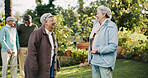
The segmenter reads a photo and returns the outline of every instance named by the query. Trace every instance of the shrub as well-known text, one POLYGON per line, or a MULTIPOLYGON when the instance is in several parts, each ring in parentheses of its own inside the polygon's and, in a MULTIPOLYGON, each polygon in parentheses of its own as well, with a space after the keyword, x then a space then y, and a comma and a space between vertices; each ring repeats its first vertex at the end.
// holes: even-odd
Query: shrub
POLYGON ((72 29, 67 26, 64 26, 63 23, 64 18, 63 15, 60 14, 55 16, 56 25, 54 29, 55 35, 56 33, 56 37, 58 44, 58 51, 63 51, 64 53, 65 48, 66 48, 74 43, 72 42, 67 38, 71 37, 72 30, 70 30, 72 29))
POLYGON ((73 49, 71 50, 72 54, 71 52, 71 58, 67 57, 63 57, 66 59, 64 60, 61 59, 61 58, 66 55, 65 52, 59 51, 61 53, 58 54, 60 59, 60 64, 62 66, 67 66, 79 64, 83 62, 84 62, 84 60, 88 58, 88 51, 84 49, 73 49))
POLYGON ((77 61, 79 61, 79 63, 84 62, 84 60, 88 58, 88 51, 84 49, 73 49, 72 52, 71 57, 72 55, 72 59, 73 58, 77 61))
POLYGON ((74 65, 78 64, 80 63, 73 58, 68 58, 67 61, 60 60, 60 63, 61 67, 74 65))
POLYGON ((147 47, 147 43, 148 39, 147 41, 147 36, 144 35, 136 32, 132 32, 131 30, 129 31, 130 30, 126 30, 126 27, 125 29, 124 27, 122 32, 120 27, 119 30, 119 34, 118 32, 119 36, 119 45, 122 45, 123 46, 123 50, 121 54, 122 55, 126 58, 129 59, 133 59, 139 61, 145 61, 143 62, 147 61, 146 56, 148 51, 146 45, 147 47))

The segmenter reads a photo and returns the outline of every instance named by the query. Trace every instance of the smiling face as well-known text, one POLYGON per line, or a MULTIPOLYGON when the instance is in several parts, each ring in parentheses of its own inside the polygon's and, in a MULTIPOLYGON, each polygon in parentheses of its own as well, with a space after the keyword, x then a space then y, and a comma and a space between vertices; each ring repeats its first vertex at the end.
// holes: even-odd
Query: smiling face
POLYGON ((12 27, 13 25, 14 27, 15 22, 16 21, 8 21, 7 24, 12 27))
POLYGON ((45 22, 45 28, 50 31, 54 28, 56 23, 53 16, 51 17, 46 21, 45 22))
POLYGON ((27 19, 26 21, 25 19, 25 23, 28 27, 31 23, 32 21, 32 19, 27 19))
POLYGON ((101 23, 106 19, 105 15, 107 14, 103 13, 102 13, 100 9, 97 10, 97 15, 96 16, 99 22, 101 23))

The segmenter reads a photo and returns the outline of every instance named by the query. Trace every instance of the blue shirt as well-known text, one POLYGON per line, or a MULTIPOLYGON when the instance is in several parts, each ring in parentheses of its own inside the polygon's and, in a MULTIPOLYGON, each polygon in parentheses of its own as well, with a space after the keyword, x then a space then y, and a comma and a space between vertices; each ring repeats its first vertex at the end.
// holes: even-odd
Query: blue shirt
POLYGON ((2 52, 7 52, 8 49, 11 49, 12 52, 17 52, 17 49, 21 49, 20 48, 19 42, 18 35, 17 31, 15 27, 10 27, 10 26, 6 24, 6 25, 1 28, 0 33, 0 42, 2 45, 1 53, 2 52))

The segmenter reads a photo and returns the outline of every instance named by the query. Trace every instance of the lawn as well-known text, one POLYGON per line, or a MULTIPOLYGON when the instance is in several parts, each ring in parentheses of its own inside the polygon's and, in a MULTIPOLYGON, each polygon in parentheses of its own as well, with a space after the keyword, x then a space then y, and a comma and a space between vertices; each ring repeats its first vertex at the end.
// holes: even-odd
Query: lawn
MULTIPOLYGON (((117 59, 115 68, 113 74, 113 78, 148 78, 148 64, 146 63, 142 63, 130 60, 121 59, 117 59)), ((90 66, 83 67, 79 67, 79 65, 75 65, 73 66, 65 67, 61 67, 61 71, 59 72, 57 72, 57 78, 90 78, 92 77, 91 68, 90 66)), ((18 71, 18 78, 20 78, 20 75, 18 71)), ((10 70, 8 71, 9 73, 10 74, 10 70)), ((0 72, 0 77, 1 75, 1 71, 0 72)), ((9 75, 9 77, 8 78, 11 76, 9 75)), ((1 69, 1 66, 0 68, 1 69)))

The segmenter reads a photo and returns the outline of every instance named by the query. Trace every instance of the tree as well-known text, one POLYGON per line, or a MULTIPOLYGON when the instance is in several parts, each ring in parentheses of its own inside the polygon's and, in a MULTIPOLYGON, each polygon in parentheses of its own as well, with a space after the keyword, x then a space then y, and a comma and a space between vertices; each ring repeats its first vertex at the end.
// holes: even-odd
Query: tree
POLYGON ((55 27, 53 31, 55 32, 57 41, 58 42, 58 46, 59 46, 58 50, 63 51, 71 45, 74 43, 71 41, 70 41, 69 37, 71 37, 71 33, 73 32, 72 29, 63 24, 64 17, 62 16, 64 15, 59 14, 57 15, 55 15, 56 26, 55 27))
POLYGON ((42 4, 44 5, 41 4, 42 0, 36 0, 36 3, 41 3, 36 6, 35 10, 27 10, 25 14, 28 14, 32 16, 33 18, 33 23, 35 23, 39 26, 41 26, 40 19, 41 16, 45 13, 49 13, 49 12, 54 15, 56 15, 56 9, 54 4, 53 3, 54 0, 49 0, 49 3, 47 4, 42 4))
POLYGON ((9 17, 7 16, 12 16, 12 0, 5 0, 5 18, 9 17))
POLYGON ((36 0, 37 7, 38 6, 42 4, 42 0, 36 0))

